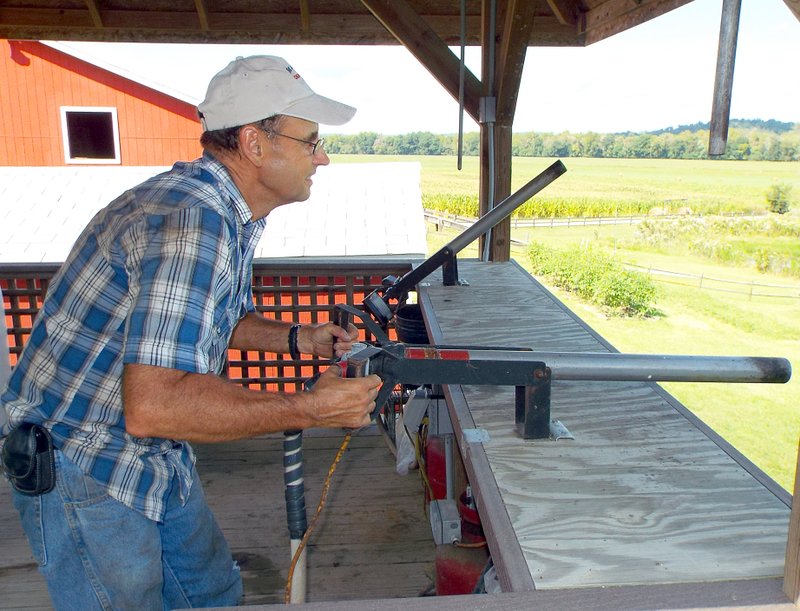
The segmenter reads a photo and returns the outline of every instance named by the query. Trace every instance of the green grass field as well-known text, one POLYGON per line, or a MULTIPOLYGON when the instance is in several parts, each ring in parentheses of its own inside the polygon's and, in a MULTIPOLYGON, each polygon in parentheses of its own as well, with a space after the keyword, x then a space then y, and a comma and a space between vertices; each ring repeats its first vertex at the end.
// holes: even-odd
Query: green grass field
MULTIPOLYGON (((526 241, 536 240, 560 249, 575 244, 592 244, 613 253, 617 261, 704 277, 658 281, 659 297, 656 306, 664 315, 646 320, 609 317, 565 292, 553 290, 570 308, 620 351, 635 353, 776 356, 788 358, 796 368, 800 367, 800 279, 785 276, 762 274, 750 267, 724 265, 691 253, 629 248, 636 231, 635 225, 546 227, 513 231, 513 237, 526 241), (773 285, 787 288, 756 288, 755 292, 778 293, 780 297, 751 297, 747 284, 725 284, 714 279, 773 285)), ((629 198, 644 199, 656 207, 664 200, 685 200, 687 207, 767 210, 763 195, 772 183, 792 184, 795 199, 788 219, 800 218, 800 163, 645 160, 564 159, 568 172, 546 190, 563 197, 629 198)), ((664 387, 780 484, 792 491, 800 431, 800 373, 796 373, 788 385, 664 383, 664 387)), ((477 160, 467 157, 460 173, 453 157, 403 157, 341 156, 334 162, 418 161, 421 165, 423 193, 475 194, 477 190, 477 160)), ((548 159, 514 159, 515 189, 553 162, 548 159)), ((735 240, 758 244, 759 248, 797 249, 799 240, 739 236, 735 240)), ((434 252, 458 233, 453 229, 436 234, 431 226, 428 237, 429 252, 434 252)), ((528 267, 525 246, 512 246, 512 257, 528 267)), ((460 253, 464 257, 478 256, 475 243, 460 253)))
MULTIPOLYGON (((720 161, 702 160, 652 160, 568 158, 562 160, 568 171, 540 194, 547 197, 580 199, 584 198, 650 202, 655 207, 671 201, 686 207, 711 210, 715 208, 747 210, 765 208, 765 193, 772 184, 786 184, 791 186, 796 199, 800 201, 800 163, 720 161)), ((478 161, 476 157, 464 157, 462 171, 457 170, 456 157, 341 155, 333 155, 333 163, 384 162, 419 162, 421 166, 421 185, 424 195, 476 195, 478 191, 478 161)), ((514 158, 512 165, 512 190, 516 190, 556 160, 549 158, 514 158)))

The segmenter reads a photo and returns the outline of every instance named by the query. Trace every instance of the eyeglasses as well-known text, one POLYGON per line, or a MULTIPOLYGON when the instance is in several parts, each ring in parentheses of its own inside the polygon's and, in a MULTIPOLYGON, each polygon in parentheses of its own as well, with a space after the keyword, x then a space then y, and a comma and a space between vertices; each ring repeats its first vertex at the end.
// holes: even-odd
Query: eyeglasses
POLYGON ((320 138, 315 141, 311 141, 305 140, 290 136, 274 131, 266 130, 262 130, 269 134, 279 136, 309 145, 311 148, 311 152, 312 156, 318 152, 324 150, 324 139, 320 138))

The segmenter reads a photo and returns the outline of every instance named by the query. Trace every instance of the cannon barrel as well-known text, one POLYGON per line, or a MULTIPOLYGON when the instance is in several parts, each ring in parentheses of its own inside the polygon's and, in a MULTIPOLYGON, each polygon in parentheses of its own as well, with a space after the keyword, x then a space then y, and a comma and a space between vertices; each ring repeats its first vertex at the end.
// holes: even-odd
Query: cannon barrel
POLYGON ((675 355, 643 354, 556 352, 544 352, 521 350, 484 350, 469 348, 470 360, 543 362, 550 369, 553 380, 701 382, 770 383, 785 383, 791 378, 791 364, 787 359, 778 357, 675 355))
POLYGON ((525 202, 566 172, 566 168, 561 161, 557 160, 542 172, 505 199, 451 241, 400 278, 385 279, 386 284, 385 288, 374 291, 365 297, 363 303, 364 307, 384 327, 395 314, 387 304, 393 299, 402 300, 407 293, 415 289, 416 285, 440 267, 444 266, 453 261, 458 253, 480 236, 496 225, 525 202))
POLYGON ((515 211, 520 206, 567 171, 561 160, 557 160, 542 172, 518 190, 504 199, 491 210, 482 216, 472 225, 448 243, 445 247, 455 253, 459 252, 479 237, 515 211))

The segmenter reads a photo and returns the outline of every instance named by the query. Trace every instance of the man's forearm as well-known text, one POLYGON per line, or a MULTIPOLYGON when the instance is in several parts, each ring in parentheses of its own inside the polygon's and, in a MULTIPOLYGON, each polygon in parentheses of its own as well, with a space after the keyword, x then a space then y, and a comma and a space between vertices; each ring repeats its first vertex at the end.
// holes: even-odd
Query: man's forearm
POLYGON ((295 394, 253 391, 211 374, 199 374, 143 365, 126 365, 123 377, 123 398, 127 432, 138 437, 158 437, 196 442, 218 442, 256 436, 267 433, 307 428, 314 425, 309 397, 295 394))
POLYGON ((234 331, 230 344, 230 348, 241 350, 259 350, 278 353, 288 352, 288 334, 292 323, 265 318, 260 313, 249 313, 239 321, 234 331))

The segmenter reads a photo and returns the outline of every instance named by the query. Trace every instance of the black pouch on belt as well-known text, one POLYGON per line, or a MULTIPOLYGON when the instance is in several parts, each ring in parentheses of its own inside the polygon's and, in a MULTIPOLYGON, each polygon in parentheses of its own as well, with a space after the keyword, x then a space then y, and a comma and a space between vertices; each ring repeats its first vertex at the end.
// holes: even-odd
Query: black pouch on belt
POLYGON ((6 438, 2 450, 2 462, 3 468, 14 489, 25 495, 36 496, 50 492, 55 484, 55 469, 54 452, 51 435, 45 428, 37 424, 23 423, 15 428, 6 438))

